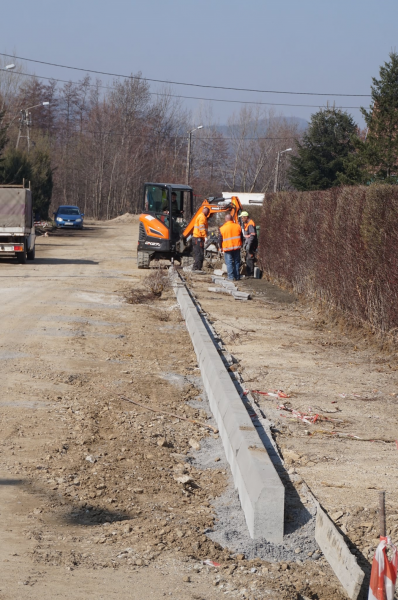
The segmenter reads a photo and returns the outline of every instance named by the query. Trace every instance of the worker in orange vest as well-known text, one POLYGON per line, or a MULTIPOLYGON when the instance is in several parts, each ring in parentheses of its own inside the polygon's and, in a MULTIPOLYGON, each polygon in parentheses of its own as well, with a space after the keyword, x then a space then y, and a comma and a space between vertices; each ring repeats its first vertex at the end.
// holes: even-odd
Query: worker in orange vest
POLYGON ((244 248, 246 251, 246 277, 253 277, 254 273, 254 269, 255 253, 257 249, 258 245, 258 238, 256 228, 254 221, 250 218, 248 212, 244 211, 240 214, 243 226, 244 248))
POLYGON ((208 234, 208 222, 209 208, 204 207, 202 211, 196 219, 194 226, 192 243, 193 245, 193 252, 194 260, 193 271, 201 271, 203 266, 204 256, 204 250, 205 244, 207 240, 208 234))
POLYGON ((240 256, 242 244, 242 230, 240 225, 234 222, 230 213, 225 214, 225 221, 224 225, 220 227, 219 243, 222 250, 227 268, 227 274, 228 280, 240 280, 240 256))

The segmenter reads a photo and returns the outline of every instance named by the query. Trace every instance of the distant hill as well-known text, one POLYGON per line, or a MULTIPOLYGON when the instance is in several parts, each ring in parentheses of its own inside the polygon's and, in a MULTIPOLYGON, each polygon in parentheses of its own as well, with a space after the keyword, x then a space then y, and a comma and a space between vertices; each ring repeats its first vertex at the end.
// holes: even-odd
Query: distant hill
MULTIPOLYGON (((308 127, 309 123, 305 119, 298 117, 283 117, 284 121, 289 125, 297 124, 298 132, 300 133, 304 132, 308 127)), ((269 127, 272 123, 273 119, 264 119, 261 123, 260 135, 266 135, 269 127)), ((220 125, 216 127, 219 132, 227 136, 229 132, 229 125, 220 125)), ((279 121, 279 119, 274 119, 279 121)), ((248 132, 248 137, 250 134, 248 132)))
POLYGON ((297 124, 299 131, 301 132, 305 131, 308 127, 309 124, 307 120, 302 118, 296 117, 285 117, 286 122, 290 124, 297 124))

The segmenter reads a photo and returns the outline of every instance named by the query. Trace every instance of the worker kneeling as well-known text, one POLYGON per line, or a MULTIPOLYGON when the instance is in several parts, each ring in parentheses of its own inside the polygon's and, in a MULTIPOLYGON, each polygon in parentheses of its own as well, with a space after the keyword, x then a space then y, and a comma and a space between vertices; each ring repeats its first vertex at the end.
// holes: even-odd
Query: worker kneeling
POLYGON ((257 249, 258 245, 258 240, 256 228, 254 221, 250 218, 249 219, 249 214, 245 211, 243 211, 240 216, 243 224, 244 248, 246 252, 246 275, 251 278, 254 274, 254 269, 255 253, 257 249))
POLYGON ((231 214, 227 213, 225 216, 225 221, 224 225, 220 227, 220 231, 219 242, 224 254, 224 258, 227 268, 227 272, 228 280, 240 280, 240 265, 242 241, 242 230, 240 225, 233 222, 231 214))
POLYGON ((198 216, 195 221, 193 234, 192 245, 194 260, 193 271, 201 271, 203 266, 204 256, 204 249, 205 243, 207 239, 208 233, 208 222, 207 218, 210 212, 208 208, 204 207, 202 211, 198 216))

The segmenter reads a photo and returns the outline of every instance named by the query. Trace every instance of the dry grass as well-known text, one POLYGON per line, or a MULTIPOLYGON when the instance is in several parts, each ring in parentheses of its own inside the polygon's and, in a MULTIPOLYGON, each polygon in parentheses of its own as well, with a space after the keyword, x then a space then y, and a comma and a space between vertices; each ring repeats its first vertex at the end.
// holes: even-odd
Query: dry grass
POLYGON ((170 288, 170 281, 167 270, 166 271, 159 268, 152 271, 145 277, 143 281, 143 285, 148 292, 154 294, 155 297, 160 297, 163 291, 165 291, 170 288))
POLYGON ((128 304, 144 304, 149 303, 161 298, 163 292, 169 289, 171 285, 167 271, 158 268, 151 271, 142 281, 142 287, 128 290, 124 296, 128 304))
POLYGON ((240 333, 236 333, 235 331, 231 331, 228 335, 230 344, 231 343, 238 343, 240 340, 240 333))

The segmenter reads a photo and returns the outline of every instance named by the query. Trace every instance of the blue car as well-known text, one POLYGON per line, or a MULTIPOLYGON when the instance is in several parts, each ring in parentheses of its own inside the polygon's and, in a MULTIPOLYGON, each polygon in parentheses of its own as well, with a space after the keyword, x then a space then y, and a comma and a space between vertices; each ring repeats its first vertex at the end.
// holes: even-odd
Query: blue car
POLYGON ((68 205, 64 205, 59 207, 54 215, 55 223, 57 228, 64 228, 83 229, 83 220, 84 214, 82 214, 77 206, 68 205))

